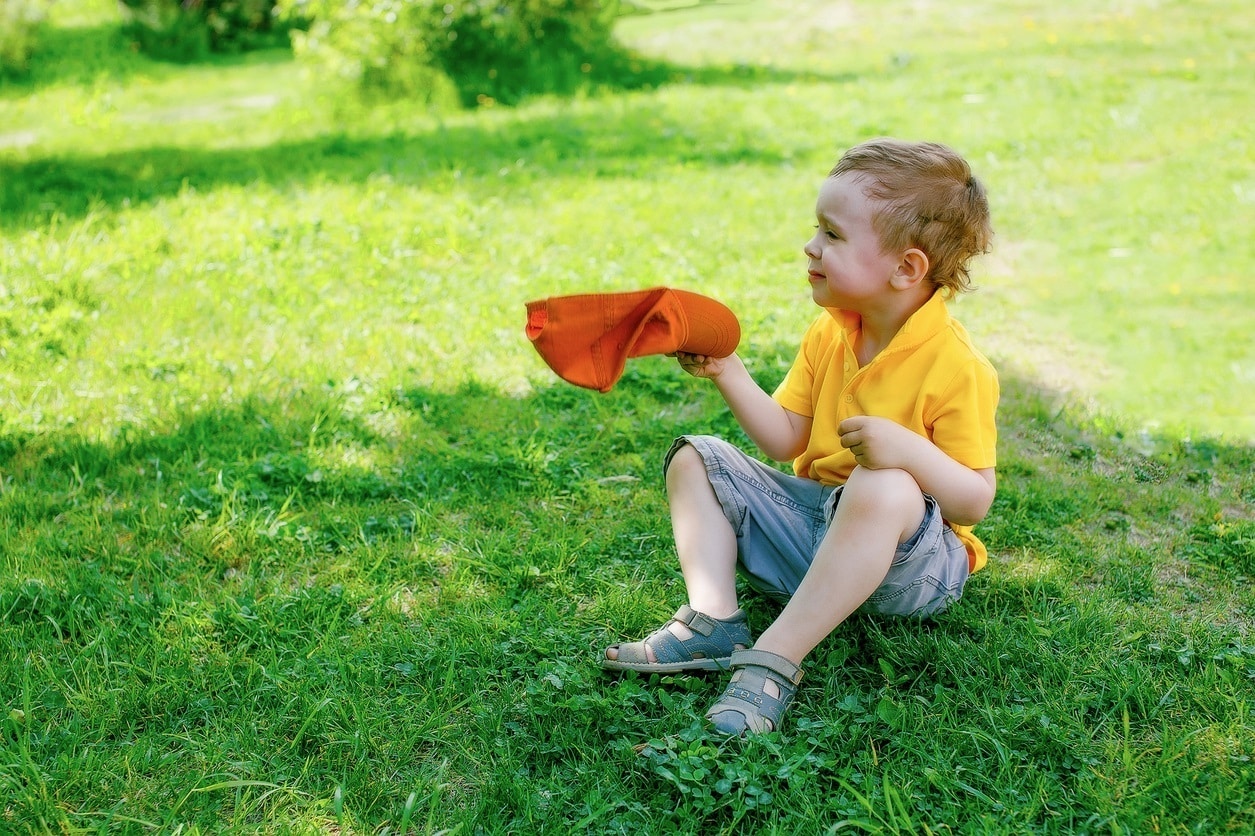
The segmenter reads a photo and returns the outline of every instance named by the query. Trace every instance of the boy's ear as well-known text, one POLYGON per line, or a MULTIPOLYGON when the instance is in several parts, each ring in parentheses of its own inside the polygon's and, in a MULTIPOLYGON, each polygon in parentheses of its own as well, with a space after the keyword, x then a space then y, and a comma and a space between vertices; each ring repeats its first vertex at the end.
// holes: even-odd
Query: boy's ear
POLYGON ((900 262, 891 282, 894 287, 900 290, 908 289, 919 284, 925 280, 929 273, 930 261, 926 253, 917 248, 910 248, 903 253, 900 262))

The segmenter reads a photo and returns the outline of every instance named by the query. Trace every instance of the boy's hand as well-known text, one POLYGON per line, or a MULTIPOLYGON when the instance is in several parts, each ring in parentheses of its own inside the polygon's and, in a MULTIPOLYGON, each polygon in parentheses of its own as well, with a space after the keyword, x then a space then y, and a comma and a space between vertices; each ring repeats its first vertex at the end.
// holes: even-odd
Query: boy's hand
POLYGON ((718 358, 682 352, 678 352, 674 355, 682 368, 693 377, 712 379, 718 378, 723 372, 728 358, 718 358))
POLYGON ((910 450, 923 437, 889 419, 869 416, 855 416, 843 420, 838 427, 841 444, 852 452, 858 464, 871 469, 904 468, 911 459, 910 450))

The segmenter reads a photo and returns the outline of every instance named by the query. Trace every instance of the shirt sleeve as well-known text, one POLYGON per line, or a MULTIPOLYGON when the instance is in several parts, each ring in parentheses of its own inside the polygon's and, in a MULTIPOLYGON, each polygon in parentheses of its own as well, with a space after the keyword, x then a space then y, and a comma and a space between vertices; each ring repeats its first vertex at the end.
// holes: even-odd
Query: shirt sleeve
POLYGON ((773 398, 782 406, 791 412, 810 418, 814 418, 814 391, 816 384, 816 370, 823 354, 824 337, 822 331, 823 317, 814 320, 805 333, 794 361, 785 377, 773 394, 773 398))

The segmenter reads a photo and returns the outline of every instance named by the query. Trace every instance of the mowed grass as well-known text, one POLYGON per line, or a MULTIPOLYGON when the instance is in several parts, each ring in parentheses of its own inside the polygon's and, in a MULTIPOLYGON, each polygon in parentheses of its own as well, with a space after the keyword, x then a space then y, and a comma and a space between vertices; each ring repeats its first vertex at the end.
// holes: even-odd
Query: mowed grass
MULTIPOLYGON (((0 91, 0 831, 23 832, 1043 832, 1240 832, 1255 828, 1255 653, 1252 299, 1251 13, 1241 4, 821 3, 671 5, 622 21, 623 40, 671 67, 671 84, 459 114, 426 114, 402 103, 365 111, 328 96, 282 53, 181 68, 149 62, 124 48, 110 3, 58 4, 43 66, 0 91), (682 602, 658 464, 674 434, 707 431, 744 441, 715 393, 661 358, 638 360, 608 396, 558 383, 522 338, 523 302, 549 294, 670 284, 722 297, 743 318, 743 354, 764 386, 780 380, 813 309, 800 263, 817 184, 843 147, 879 133, 949 141, 971 158, 993 197, 998 243, 956 311, 1003 372, 999 497, 981 531, 992 557, 959 606, 930 625, 856 618, 817 649, 784 733, 736 743, 714 739, 698 721, 724 684, 717 678, 607 678, 595 664, 603 645, 651 630, 682 602)), ((759 630, 773 607, 746 596, 759 630)))

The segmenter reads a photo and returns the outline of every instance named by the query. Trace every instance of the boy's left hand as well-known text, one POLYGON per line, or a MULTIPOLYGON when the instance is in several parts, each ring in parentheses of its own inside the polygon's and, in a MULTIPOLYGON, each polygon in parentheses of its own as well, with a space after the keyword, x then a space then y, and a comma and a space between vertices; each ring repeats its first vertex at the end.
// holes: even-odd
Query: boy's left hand
POLYGON ((858 464, 871 469, 902 468, 911 460, 910 449, 920 441, 922 437, 890 419, 870 416, 854 416, 844 420, 837 426, 842 446, 850 450, 858 464))

